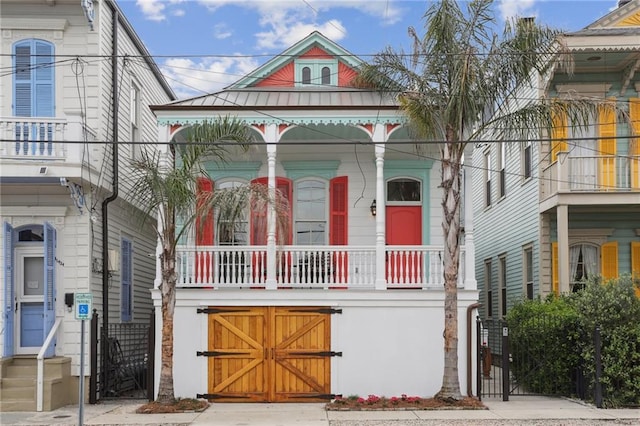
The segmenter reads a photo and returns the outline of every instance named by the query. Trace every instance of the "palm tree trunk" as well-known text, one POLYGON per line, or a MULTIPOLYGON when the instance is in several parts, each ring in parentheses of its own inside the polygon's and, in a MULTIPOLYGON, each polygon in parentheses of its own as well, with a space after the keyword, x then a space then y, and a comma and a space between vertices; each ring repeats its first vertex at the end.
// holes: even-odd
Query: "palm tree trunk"
POLYGON ((173 343, 174 338, 173 329, 173 321, 175 305, 175 285, 176 281, 175 272, 175 257, 172 249, 165 247, 161 256, 162 268, 162 281, 161 285, 162 301, 162 331, 161 354, 161 366, 159 388, 157 401, 161 403, 170 403, 175 399, 173 377, 173 343))
POLYGON ((462 399, 458 374, 458 316, 457 287, 459 259, 459 242, 460 220, 459 212, 460 202, 460 175, 461 169, 460 162, 463 144, 448 141, 442 148, 442 161, 441 165, 443 196, 442 202, 443 214, 442 224, 445 244, 444 257, 444 264, 446 268, 444 272, 445 290, 444 313, 445 318, 444 325, 444 370, 442 387, 435 397, 447 400, 457 400, 462 399))

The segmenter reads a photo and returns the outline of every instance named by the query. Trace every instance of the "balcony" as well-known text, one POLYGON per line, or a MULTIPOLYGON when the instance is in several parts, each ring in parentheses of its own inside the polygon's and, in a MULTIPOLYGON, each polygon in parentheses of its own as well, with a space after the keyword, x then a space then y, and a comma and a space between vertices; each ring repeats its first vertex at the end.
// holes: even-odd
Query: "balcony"
MULTIPOLYGON (((571 157, 566 153, 558 153, 558 160, 542 170, 541 177, 541 199, 546 208, 556 204, 551 198, 564 195, 592 194, 618 194, 617 201, 608 198, 609 202, 625 203, 626 195, 631 192, 640 192, 640 156, 607 156, 571 157)), ((573 198, 565 201, 593 204, 601 204, 603 199, 592 198, 588 200, 584 195, 581 199, 573 198)), ((630 203, 637 198, 628 198, 630 203)))
MULTIPOLYGON (((273 267, 277 283, 277 288, 298 289, 374 289, 376 281, 376 246, 284 246, 277 249, 273 267)), ((191 288, 237 289, 242 288, 267 288, 268 263, 266 246, 178 246, 176 268, 178 287, 191 288)), ((385 246, 385 257, 384 279, 387 289, 442 289, 444 285, 443 270, 443 248, 434 246, 385 246)), ((462 247, 458 280, 458 287, 464 287, 464 247, 462 247)))
POLYGON ((84 126, 79 116, 72 119, 49 117, 0 117, 0 158, 4 159, 49 161, 54 160, 68 160, 76 157, 80 160, 81 144, 75 144, 79 149, 74 149, 67 141, 79 142, 83 141, 92 142, 96 140, 96 133, 84 126))

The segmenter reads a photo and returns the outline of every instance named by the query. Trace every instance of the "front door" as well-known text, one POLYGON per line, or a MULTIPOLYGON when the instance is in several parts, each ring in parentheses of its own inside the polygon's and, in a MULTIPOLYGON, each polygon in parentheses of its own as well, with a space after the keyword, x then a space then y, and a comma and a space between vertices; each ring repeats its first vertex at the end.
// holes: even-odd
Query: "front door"
MULTIPOLYGON (((422 242, 422 207, 413 205, 393 205, 386 207, 386 242, 388 246, 420 246, 422 242)), ((420 282, 421 276, 425 273, 421 254, 415 250, 398 248, 391 248, 391 252, 386 255, 386 276, 388 284, 411 284, 420 282)))
POLYGON ((16 249, 16 315, 16 354, 37 354, 44 342, 44 294, 45 289, 44 274, 44 256, 43 249, 41 245, 37 247, 20 247, 16 249))

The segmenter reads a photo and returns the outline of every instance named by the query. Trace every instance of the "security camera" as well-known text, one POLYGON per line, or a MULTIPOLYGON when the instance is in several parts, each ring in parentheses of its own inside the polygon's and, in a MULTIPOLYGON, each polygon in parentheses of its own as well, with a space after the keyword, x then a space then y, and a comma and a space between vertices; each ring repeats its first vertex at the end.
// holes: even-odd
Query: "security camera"
POLYGON ((61 176, 60 181, 61 186, 68 186, 68 182, 66 178, 61 176))

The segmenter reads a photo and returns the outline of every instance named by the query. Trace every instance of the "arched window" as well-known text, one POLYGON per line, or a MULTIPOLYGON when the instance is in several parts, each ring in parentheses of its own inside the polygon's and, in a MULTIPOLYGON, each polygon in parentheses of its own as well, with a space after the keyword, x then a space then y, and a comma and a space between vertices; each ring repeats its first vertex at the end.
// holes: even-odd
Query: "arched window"
POLYGON ((13 49, 14 58, 13 62, 14 68, 13 101, 14 115, 22 117, 54 117, 54 63, 53 59, 54 51, 53 44, 43 40, 35 39, 27 39, 15 43, 13 49))
POLYGON ((331 72, 329 67, 323 67, 321 70, 321 83, 324 85, 329 85, 330 83, 331 72))
POLYGON ((408 178, 395 178, 387 182, 387 202, 405 202, 418 203, 422 201, 421 192, 422 194, 421 183, 419 180, 408 178))
POLYGON ((302 70, 302 84, 310 84, 311 82, 311 68, 307 66, 305 66, 302 70))
POLYGON ((18 237, 18 242, 44 242, 44 227, 41 225, 28 225, 16 229, 18 237))

